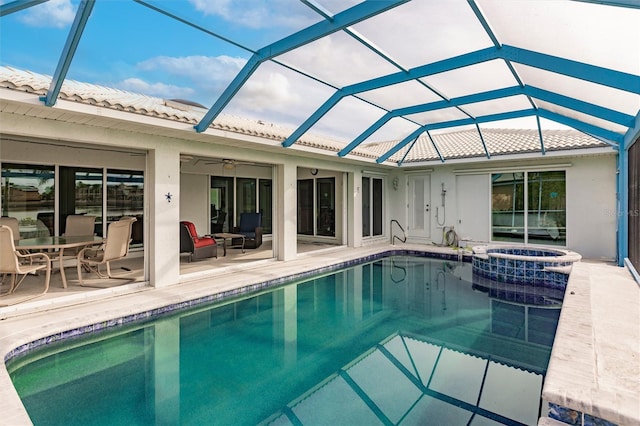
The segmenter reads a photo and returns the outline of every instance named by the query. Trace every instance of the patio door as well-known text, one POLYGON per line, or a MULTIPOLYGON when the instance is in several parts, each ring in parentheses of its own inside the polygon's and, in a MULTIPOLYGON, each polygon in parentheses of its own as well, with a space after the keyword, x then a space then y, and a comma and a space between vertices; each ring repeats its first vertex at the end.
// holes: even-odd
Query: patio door
POLYGON ((60 235, 64 234, 65 230, 67 216, 81 214, 86 215, 95 216, 95 234, 99 236, 103 236, 103 169, 97 168, 84 168, 59 166, 59 225, 60 235))
POLYGON ((297 181, 297 233, 302 235, 323 236, 335 237, 335 191, 335 178, 329 178, 305 179, 297 181))
POLYGON ((424 238, 430 238, 430 218, 431 214, 430 187, 430 177, 426 175, 409 176, 409 200, 408 202, 409 218, 408 232, 411 237, 424 238))

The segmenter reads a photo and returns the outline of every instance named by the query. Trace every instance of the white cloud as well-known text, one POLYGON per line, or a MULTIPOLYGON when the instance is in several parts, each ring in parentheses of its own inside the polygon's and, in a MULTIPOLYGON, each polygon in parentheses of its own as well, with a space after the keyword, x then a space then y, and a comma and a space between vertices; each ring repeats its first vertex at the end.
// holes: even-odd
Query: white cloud
POLYGON ((181 98, 186 99, 192 96, 195 92, 192 88, 175 86, 162 83, 150 83, 138 78, 128 78, 121 82, 116 84, 116 87, 128 91, 166 98, 181 98))
POLYGON ((250 28, 270 28, 275 27, 300 28, 305 27, 313 23, 313 12, 307 8, 292 9, 292 3, 288 0, 190 0, 196 9, 206 15, 218 16, 230 22, 234 22, 250 28))
POLYGON ((75 17, 75 9, 70 0, 51 0, 39 5, 27 9, 24 14, 21 14, 19 19, 27 25, 38 27, 50 27, 63 28, 71 24, 75 17))
POLYGON ((284 75, 277 73, 271 73, 265 78, 259 80, 253 79, 249 80, 238 95, 236 101, 243 107, 256 111, 268 111, 276 105, 280 108, 292 107, 301 100, 297 92, 292 89, 288 79, 284 75))
POLYGON ((167 73, 171 75, 185 77, 193 81, 197 84, 215 85, 226 84, 231 81, 244 65, 247 60, 240 58, 235 58, 223 55, 215 57, 199 56, 175 57, 159 56, 136 64, 138 68, 145 71, 154 71, 159 70, 167 73))

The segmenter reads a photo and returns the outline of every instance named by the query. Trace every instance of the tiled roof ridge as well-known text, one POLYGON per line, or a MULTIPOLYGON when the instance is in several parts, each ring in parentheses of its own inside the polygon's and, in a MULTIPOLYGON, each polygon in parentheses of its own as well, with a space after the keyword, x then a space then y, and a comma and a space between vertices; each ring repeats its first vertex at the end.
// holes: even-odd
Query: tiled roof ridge
MULTIPOLYGON (((151 96, 106 86, 66 79, 60 91, 60 99, 196 125, 208 110, 188 102, 151 96)), ((480 158, 486 155, 478 131, 474 129, 461 129, 443 133, 432 133, 433 144, 427 135, 419 136, 415 144, 409 144, 390 157, 388 161, 409 163, 441 160, 438 152, 446 159, 480 158)), ((482 128, 482 134, 491 156, 541 152, 538 129, 482 128)), ((283 142, 295 129, 262 120, 222 113, 210 124, 210 128, 283 142)), ((0 87, 42 95, 46 95, 53 77, 31 71, 0 65, 0 87)), ((579 131, 570 129, 546 129, 542 132, 546 151, 555 151, 608 146, 601 141, 579 131)), ((296 145, 332 152, 339 152, 347 143, 308 132, 296 141, 296 145)), ((351 151, 349 155, 370 159, 376 159, 397 144, 398 140, 364 143, 351 151)))
MULTIPOLYGON (((162 118, 193 124, 197 124, 205 114, 206 110, 175 99, 166 99, 96 84, 81 82, 67 78, 63 83, 59 97, 61 99, 162 118)), ((283 142, 293 130, 280 125, 268 122, 225 113, 220 115, 209 127, 242 134, 252 135, 283 142)), ((0 87, 29 92, 44 96, 48 91, 52 76, 7 66, 0 66, 0 87)), ((298 143, 308 146, 337 152, 345 145, 337 141, 326 137, 310 134, 306 134, 298 143)))

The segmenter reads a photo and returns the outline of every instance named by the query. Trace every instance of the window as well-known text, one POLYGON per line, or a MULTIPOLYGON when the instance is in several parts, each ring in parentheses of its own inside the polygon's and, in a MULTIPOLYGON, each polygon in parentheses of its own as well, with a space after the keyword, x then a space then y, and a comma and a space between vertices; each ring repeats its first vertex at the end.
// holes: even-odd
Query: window
POLYGON ((272 179, 242 178, 212 176, 210 186, 211 232, 227 232, 239 223, 240 214, 246 212, 260 212, 262 216, 262 226, 264 234, 270 234, 272 230, 272 179))
POLYGON ((239 218, 241 213, 255 213, 257 210, 257 203, 256 178, 237 178, 236 183, 237 193, 236 206, 237 214, 236 223, 239 223, 239 218))
POLYGON ((108 169, 107 174, 107 224, 118 220, 123 216, 131 216, 137 219, 133 224, 132 231, 132 244, 143 244, 144 216, 144 174, 142 171, 126 170, 116 170, 108 169))
POLYGON ((1 177, 2 191, 2 216, 16 217, 19 221, 20 233, 23 238, 27 238, 50 235, 54 235, 54 224, 55 170, 53 166, 42 166, 11 164, 4 163, 2 169, 1 177))
POLYGON ((5 164, 2 168, 2 215, 16 217, 20 221, 21 236, 25 238, 56 234, 56 220, 59 234, 64 234, 67 216, 73 214, 83 214, 95 216, 95 235, 103 235, 103 218, 107 217, 105 226, 123 216, 133 216, 137 218, 132 237, 135 243, 144 243, 142 238, 144 201, 144 173, 140 171, 59 166, 57 177, 54 166, 5 164), (103 192, 105 170, 106 172, 106 216, 103 212, 104 198, 103 192), (58 211, 55 211, 55 184, 59 186, 58 211))
POLYGON ((227 232, 231 230, 233 226, 234 208, 234 177, 211 177, 211 185, 210 189, 211 195, 211 214, 212 232, 227 232))
POLYGON ((258 184, 258 203, 259 211, 262 215, 262 221, 263 233, 268 234, 272 233, 272 213, 273 209, 272 194, 272 183, 271 179, 259 179, 258 184))
POLYGON ((70 215, 83 214, 95 216, 95 229, 96 235, 102 235, 103 201, 103 196, 102 192, 103 186, 103 176, 102 169, 67 167, 60 167, 59 170, 60 177, 59 182, 60 188, 59 195, 60 199, 59 206, 59 219, 60 235, 64 234, 66 223, 66 217, 70 215))
POLYGON ((378 236, 383 234, 383 180, 379 178, 367 177, 363 177, 362 186, 362 209, 363 237, 378 236))
POLYGON ((313 179, 306 179, 297 181, 297 233, 304 235, 314 235, 313 215, 314 207, 313 195, 314 181, 313 179))
POLYGON ((335 178, 322 178, 317 180, 317 235, 335 237, 335 178))
POLYGON ((297 228, 298 234, 307 235, 328 236, 335 237, 335 178, 306 179, 298 181, 297 188, 297 228))
POLYGON ((497 241, 507 241, 537 244, 566 245, 566 180, 564 171, 548 171, 546 172, 530 172, 500 173, 492 175, 492 240, 497 241))

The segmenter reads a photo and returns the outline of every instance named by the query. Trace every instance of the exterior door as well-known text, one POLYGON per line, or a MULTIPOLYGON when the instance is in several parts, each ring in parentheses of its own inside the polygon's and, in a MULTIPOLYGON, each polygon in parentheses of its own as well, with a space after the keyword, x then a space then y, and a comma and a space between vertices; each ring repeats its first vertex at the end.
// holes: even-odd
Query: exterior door
MULTIPOLYGON (((457 211, 458 223, 454 226, 460 238, 478 241, 489 241, 490 237, 491 187, 490 176, 486 174, 481 175, 460 175, 456 177, 457 211)), ((450 222, 445 225, 453 225, 450 222)))
POLYGON ((409 176, 409 199, 408 203, 409 215, 409 236, 420 238, 430 238, 430 222, 431 212, 430 189, 430 177, 425 175, 409 176))

